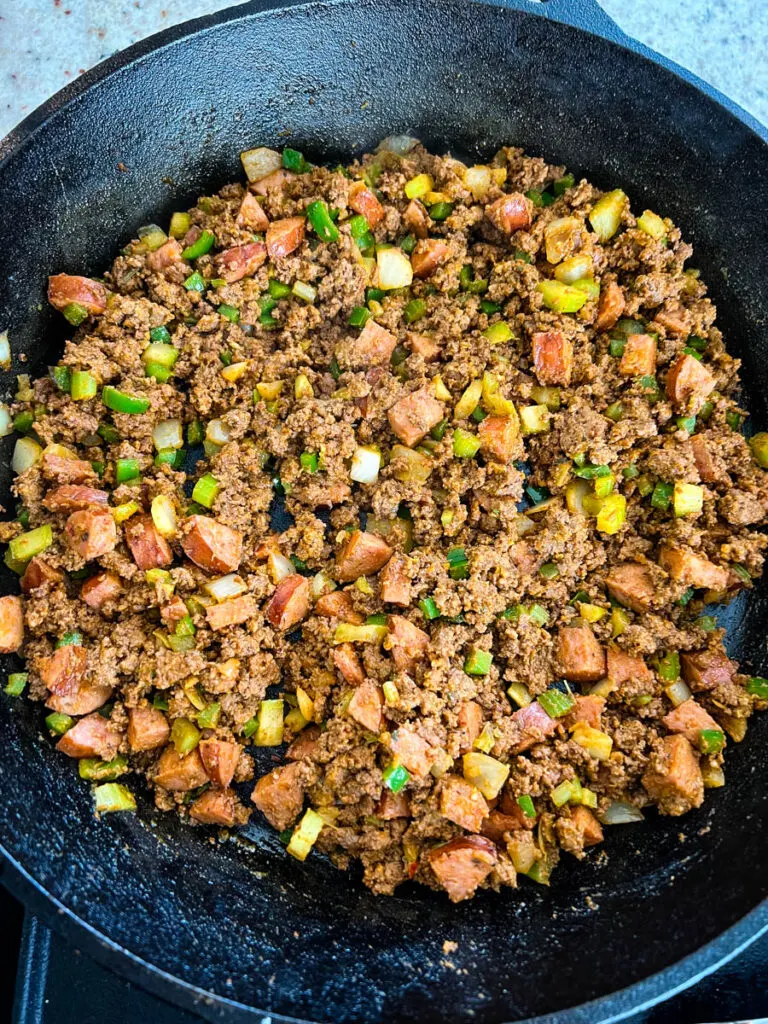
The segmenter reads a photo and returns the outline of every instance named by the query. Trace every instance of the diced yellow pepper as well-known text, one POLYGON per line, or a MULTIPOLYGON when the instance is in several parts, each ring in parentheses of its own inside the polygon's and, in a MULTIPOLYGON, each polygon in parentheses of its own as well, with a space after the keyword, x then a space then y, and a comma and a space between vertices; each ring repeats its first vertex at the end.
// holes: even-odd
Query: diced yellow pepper
POLYGON ((466 389, 457 403, 454 409, 454 418, 458 420, 468 418, 476 408, 482 396, 483 384, 481 379, 474 379, 466 389))
POLYGON ((484 372, 482 380, 482 400, 484 408, 489 414, 501 416, 508 416, 517 418, 516 408, 512 400, 504 398, 501 394, 498 381, 492 373, 484 372))
POLYGON ((249 366, 248 361, 240 361, 229 365, 222 368, 221 373, 222 377, 229 382, 235 382, 243 377, 248 372, 249 366))
POLYGON ((704 490, 698 485, 676 482, 674 486, 673 497, 673 505, 675 516, 680 517, 695 515, 702 511, 704 490))
POLYGON ((595 729, 584 722, 577 722, 571 729, 571 738, 594 758, 601 761, 608 761, 612 750, 612 740, 610 736, 600 730, 595 729))
POLYGON ((323 818, 316 812, 310 808, 305 812, 298 826, 292 835, 286 849, 289 854, 298 860, 304 861, 310 852, 320 833, 325 824, 323 818))
POLYGON ((663 219, 653 211, 645 210, 643 214, 637 219, 637 227, 652 238, 657 240, 663 237, 666 232, 666 228, 663 219))
POLYGON ((494 799, 499 793, 507 779, 510 770, 509 766, 486 754, 477 752, 471 752, 463 755, 463 777, 477 787, 486 799, 494 799))
POLYGON ((608 614, 606 609, 596 605, 586 602, 579 602, 577 605, 580 616, 588 622, 593 623, 599 621, 608 614))
POLYGON ((547 432, 550 428, 550 412, 546 405, 534 405, 523 407, 519 410, 519 415, 523 434, 527 435, 547 432))
POLYGON ((619 228, 627 197, 623 191, 617 189, 606 194, 595 204, 589 215, 590 222, 600 241, 604 242, 610 239, 619 228))
POLYGON ((588 298, 586 292, 557 280, 544 280, 537 285, 537 289, 543 297, 544 305, 556 312, 565 313, 576 312, 584 305, 588 298))
POLYGON ((597 530, 605 534, 614 535, 619 531, 626 521, 626 498, 621 494, 612 494, 605 498, 597 515, 597 530))
POLYGON ((612 637, 617 637, 626 631, 630 624, 630 617, 628 612, 624 608, 612 608, 611 617, 612 637))
POLYGON ((258 727, 253 739, 254 745, 259 747, 280 745, 283 740, 284 723, 283 718, 284 703, 282 699, 262 700, 258 715, 258 727))
POLYGON ((434 189, 434 181, 431 175, 423 173, 414 177, 406 182, 404 190, 407 198, 412 199, 421 198, 434 189))
POLYGON ((304 718, 308 721, 312 721, 314 716, 314 702, 307 692, 301 687, 297 685, 296 694, 298 702, 298 706, 304 718))
POLYGON ((256 385, 256 389, 263 400, 268 401, 273 401, 277 399, 282 389, 284 381, 276 381, 274 382, 261 382, 256 385))
POLYGON ((381 643, 387 635, 388 631, 387 626, 371 624, 355 625, 347 623, 341 623, 336 627, 332 643, 336 644, 353 642, 376 643, 381 643))
POLYGON ((450 392, 445 385, 441 376, 437 375, 431 381, 435 397, 440 401, 450 401, 452 397, 450 392))

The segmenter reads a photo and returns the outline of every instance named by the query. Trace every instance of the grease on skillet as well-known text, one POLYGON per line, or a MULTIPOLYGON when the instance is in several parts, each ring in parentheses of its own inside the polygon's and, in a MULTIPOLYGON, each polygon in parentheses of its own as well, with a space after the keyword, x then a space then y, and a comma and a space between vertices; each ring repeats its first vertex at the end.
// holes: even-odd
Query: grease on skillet
POLYGON ((504 147, 487 166, 469 167, 399 137, 347 168, 312 167, 296 150, 243 153, 249 184, 232 184, 172 219, 169 233, 151 224, 121 252, 102 281, 60 274, 49 280, 49 299, 78 329, 48 378, 20 380, 14 415, 17 517, 0 528, 24 596, 0 598, 0 643, 26 657, 28 675, 13 674, 6 692, 46 702, 48 732, 95 788, 97 811, 131 810, 136 776, 146 776, 158 806, 202 826, 237 827, 253 813, 240 785, 254 778, 254 746, 273 751, 278 766, 257 779, 250 799, 301 860, 315 847, 343 868, 359 857, 367 886, 382 894, 413 878, 462 901, 482 886, 515 885, 520 873, 544 885, 563 850, 579 857, 603 840, 603 826, 638 821, 647 806, 676 816, 702 804, 706 788, 724 785, 725 742, 743 740, 751 711, 768 706, 768 682, 741 674, 705 604, 728 601, 762 571, 768 501, 766 437, 743 438, 737 372, 678 227, 649 210, 636 217, 620 190, 604 194, 560 168, 504 147), (288 514, 279 533, 270 526, 277 496, 288 514))

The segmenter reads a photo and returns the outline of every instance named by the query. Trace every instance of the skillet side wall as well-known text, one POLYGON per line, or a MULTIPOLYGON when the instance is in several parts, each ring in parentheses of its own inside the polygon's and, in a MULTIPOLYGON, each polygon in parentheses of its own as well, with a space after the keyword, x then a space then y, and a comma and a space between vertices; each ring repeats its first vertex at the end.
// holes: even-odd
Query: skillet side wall
MULTIPOLYGON (((762 259, 768 232, 768 159, 766 146, 733 116, 664 69, 569 27, 477 3, 384 0, 295 8, 266 15, 233 11, 226 20, 138 59, 55 111, 0 166, 0 227, 5 244, 0 296, 0 329, 9 329, 15 363, 2 382, 10 393, 16 372, 40 373, 58 357, 64 334, 43 296, 48 272, 100 273, 140 224, 158 220, 241 174, 237 153, 253 144, 294 145, 319 161, 362 152, 388 133, 413 133, 434 150, 487 157, 502 143, 523 146, 602 186, 625 188, 638 212, 647 206, 672 217, 695 248, 694 260, 711 289, 730 351, 742 358, 745 401, 756 429, 766 426, 768 281, 762 259)), ((142 959, 191 984, 275 1013, 331 1022, 464 1021, 473 1013, 490 1023, 554 1011, 615 991, 673 963, 734 923, 768 895, 768 879, 754 869, 768 854, 762 747, 768 740, 768 721, 755 721, 746 743, 726 757, 727 788, 709 793, 705 808, 679 821, 661 820, 608 833, 608 864, 564 862, 547 891, 529 885, 453 908, 439 895, 405 888, 396 899, 378 899, 316 857, 302 866, 287 858, 271 830, 250 826, 250 845, 209 843, 206 831, 185 829, 143 800, 139 815, 93 820, 90 793, 68 762, 39 743, 42 709, 0 700, 0 844, 53 895, 95 928, 142 959), (449 957, 441 949, 446 938, 460 943, 449 957)), ((766 587, 760 583, 752 597, 725 613, 733 631, 729 651, 753 671, 765 670, 766 587)), ((0 467, 0 501, 11 510, 8 438, 0 467)), ((4 593, 16 585, 6 574, 4 593)))

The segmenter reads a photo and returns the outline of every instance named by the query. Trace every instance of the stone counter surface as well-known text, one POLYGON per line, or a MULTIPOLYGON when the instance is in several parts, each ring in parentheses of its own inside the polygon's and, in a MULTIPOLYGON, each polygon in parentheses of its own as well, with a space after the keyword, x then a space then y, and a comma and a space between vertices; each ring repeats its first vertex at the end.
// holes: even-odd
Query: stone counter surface
MULTIPOLYGON (((115 52, 165 27, 231 6, 216 0, 0 0, 0 138, 39 104, 84 71, 115 52)), ((764 123, 768 123, 768 0, 599 0, 604 9, 629 34, 695 72, 735 100, 764 123)))

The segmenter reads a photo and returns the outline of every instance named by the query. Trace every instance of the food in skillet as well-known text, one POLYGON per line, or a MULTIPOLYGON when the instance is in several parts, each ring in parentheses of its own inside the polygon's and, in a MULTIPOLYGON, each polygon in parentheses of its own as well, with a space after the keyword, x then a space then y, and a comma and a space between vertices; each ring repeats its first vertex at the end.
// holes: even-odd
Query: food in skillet
POLYGON ((95 788, 97 811, 131 810, 140 776, 150 781, 157 805, 205 826, 241 826, 256 807, 300 860, 318 848, 343 869, 359 858, 367 885, 381 894, 412 878, 465 900, 479 887, 515 885, 518 873, 546 884, 562 849, 578 857, 603 840, 603 826, 639 820, 647 807, 678 816, 702 804, 705 789, 722 786, 725 743, 743 740, 752 710, 768 706, 768 681, 742 675, 706 605, 729 601, 761 573, 766 543, 768 436, 743 437, 737 373, 678 228, 651 210, 636 218, 623 191, 602 192, 559 168, 505 147, 488 166, 467 167, 400 138, 347 168, 312 167, 294 150, 243 153, 248 185, 232 184, 161 227, 143 228, 101 281, 60 273, 49 280, 49 300, 77 329, 58 366, 34 383, 21 376, 14 408, 17 519, 2 525, 7 564, 20 575, 23 596, 0 599, 0 641, 26 659, 26 672, 12 674, 6 691, 45 702, 47 730, 95 788), (271 748, 274 766, 254 782, 253 748, 271 748), (292 518, 281 534, 269 524, 278 497, 292 518))

